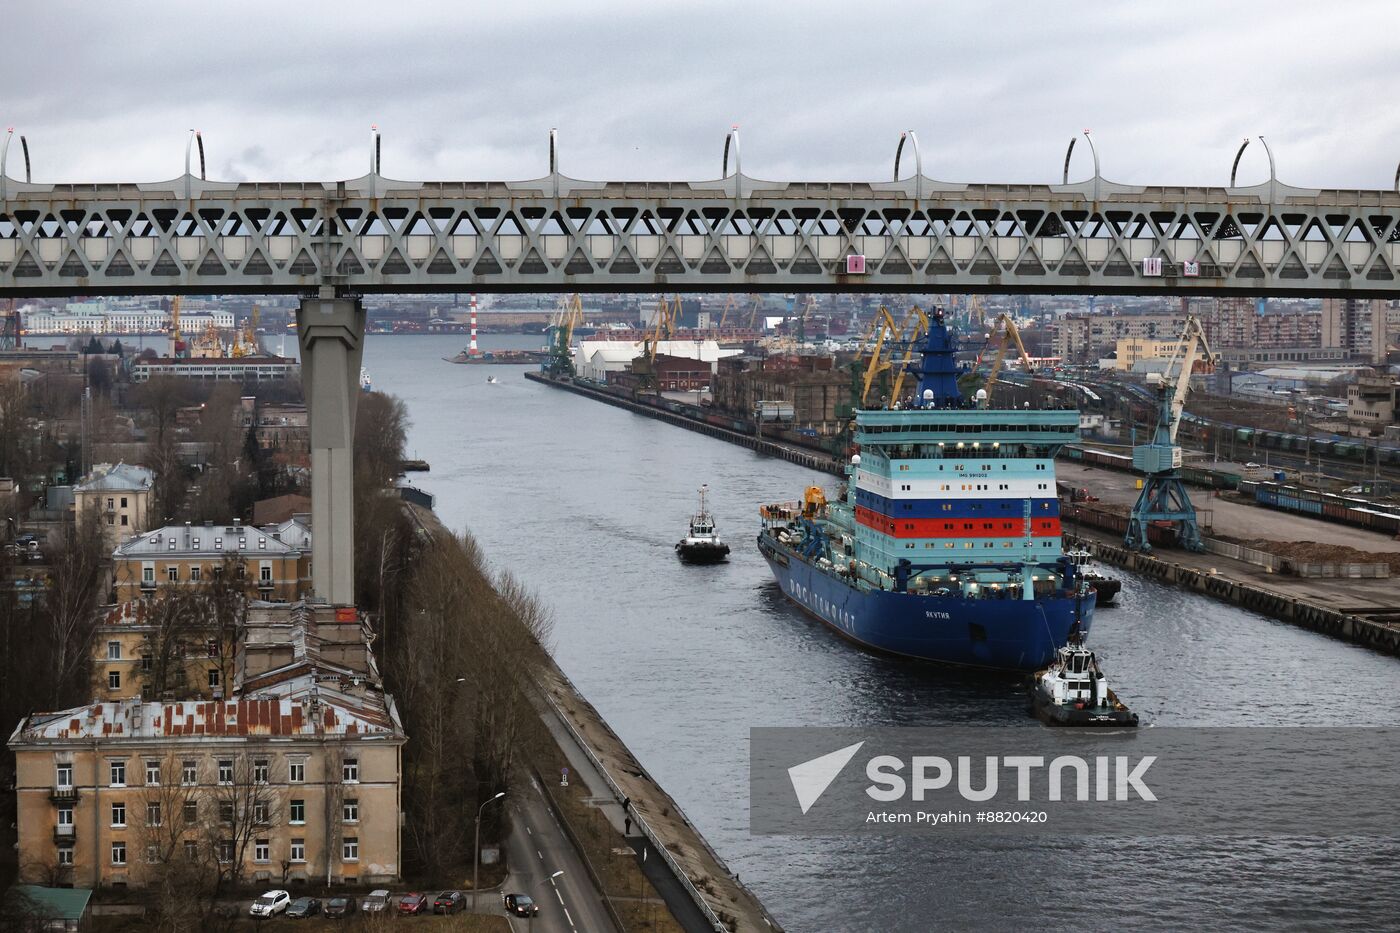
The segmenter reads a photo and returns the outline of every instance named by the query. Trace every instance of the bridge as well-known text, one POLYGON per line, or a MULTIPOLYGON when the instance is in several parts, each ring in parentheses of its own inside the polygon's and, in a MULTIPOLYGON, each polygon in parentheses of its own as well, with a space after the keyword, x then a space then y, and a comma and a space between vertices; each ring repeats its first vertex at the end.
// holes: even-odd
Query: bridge
POLYGON ((367 176, 332 182, 216 182, 189 170, 172 181, 148 183, 40 184, 24 181, 8 177, 0 149, 0 298, 71 295, 280 293, 302 296, 298 322, 311 433, 314 591, 335 604, 353 604, 352 443, 365 318, 360 295, 463 291, 813 291, 1211 294, 1378 297, 1400 295, 1400 191, 1293 188, 1271 179, 1245 188, 1213 187, 1137 187, 1110 182, 1099 174, 1079 182, 1056 185, 952 184, 924 176, 914 142, 915 174, 901 180, 898 151, 889 182, 769 182, 741 173, 736 131, 727 137, 721 179, 703 182, 593 182, 559 173, 552 134, 548 176, 520 182, 415 182, 383 176, 376 134, 367 176))

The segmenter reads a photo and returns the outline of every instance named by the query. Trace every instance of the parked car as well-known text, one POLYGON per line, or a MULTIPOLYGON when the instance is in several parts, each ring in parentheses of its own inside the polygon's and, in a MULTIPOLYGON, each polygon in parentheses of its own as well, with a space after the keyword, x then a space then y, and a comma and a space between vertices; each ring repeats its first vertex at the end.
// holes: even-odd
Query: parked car
POLYGON ((529 895, 511 893, 502 895, 503 905, 508 913, 523 917, 531 917, 539 914, 539 907, 529 895))
POLYGON ((346 896, 337 896, 326 900, 324 907, 324 914, 327 918, 340 919, 356 912, 356 903, 354 899, 346 896))
POLYGON ((375 889, 362 901, 360 906, 362 911, 368 913, 377 913, 385 911, 389 907, 390 892, 386 889, 375 889))
POLYGON ((433 903, 433 913, 438 914, 453 914, 465 909, 466 901, 461 891, 451 890, 440 892, 433 903))
POLYGON ((414 892, 402 896, 398 903, 398 913, 406 915, 418 915, 427 912, 429 905, 428 895, 414 892))
POLYGON ((249 912, 251 916, 271 917, 286 911, 291 901, 288 891, 278 889, 267 892, 252 903, 249 912))
POLYGON ((321 912, 321 901, 315 898, 307 897, 300 897, 291 903, 284 915, 289 918, 304 918, 314 916, 321 912))

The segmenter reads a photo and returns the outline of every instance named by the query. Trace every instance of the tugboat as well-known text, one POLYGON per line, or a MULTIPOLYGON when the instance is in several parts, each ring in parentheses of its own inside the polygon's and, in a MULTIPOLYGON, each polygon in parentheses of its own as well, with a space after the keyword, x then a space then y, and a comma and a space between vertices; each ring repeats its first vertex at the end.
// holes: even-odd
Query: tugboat
POLYGON ((1031 713, 1048 726, 1137 727, 1139 720, 1138 715, 1129 710, 1108 687, 1107 680, 1093 652, 1085 648, 1077 622, 1065 646, 1058 649, 1056 660, 1033 677, 1031 713))
POLYGON ((705 501, 708 487, 702 484, 699 491, 699 510, 691 517, 688 535, 675 545, 675 550, 682 560, 691 563, 714 563, 726 560, 730 547, 722 541, 715 529, 713 518, 707 510, 705 501))
POLYGON ((1092 555, 1088 550, 1082 548, 1066 551, 1066 558, 1079 569, 1079 575, 1097 592, 1097 605, 1101 607, 1107 605, 1111 605, 1121 589, 1121 581, 1105 576, 1091 565, 1092 555))

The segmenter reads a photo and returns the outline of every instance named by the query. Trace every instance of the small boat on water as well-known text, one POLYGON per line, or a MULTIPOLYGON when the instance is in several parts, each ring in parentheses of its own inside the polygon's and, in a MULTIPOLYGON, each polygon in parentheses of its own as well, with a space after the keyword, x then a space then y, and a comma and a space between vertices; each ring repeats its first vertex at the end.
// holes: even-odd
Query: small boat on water
POLYGON ((699 510, 691 517, 688 535, 675 545, 675 550, 682 560, 691 563, 714 563, 726 560, 730 550, 729 546, 723 542, 716 530, 713 518, 707 510, 706 505, 707 485, 701 485, 699 492, 699 510))
POLYGON ((372 381, 367 369, 362 367, 359 376, 359 382, 361 390, 365 392, 372 392, 372 381))
POLYGON ((499 384, 499 379, 495 376, 488 376, 486 380, 487 384, 499 384))
POLYGON ((1076 624, 1066 645, 1058 649, 1056 659, 1045 669, 1034 674, 1031 692, 1031 713, 1048 726, 1136 727, 1140 718, 1123 704, 1108 686, 1107 678, 1093 652, 1084 646, 1083 637, 1076 624))
POLYGON ((1079 548, 1065 552, 1065 556, 1079 571, 1080 576, 1097 592, 1097 606, 1101 607, 1112 604, 1121 589, 1121 582, 1103 574, 1092 565, 1092 555, 1087 549, 1079 548))

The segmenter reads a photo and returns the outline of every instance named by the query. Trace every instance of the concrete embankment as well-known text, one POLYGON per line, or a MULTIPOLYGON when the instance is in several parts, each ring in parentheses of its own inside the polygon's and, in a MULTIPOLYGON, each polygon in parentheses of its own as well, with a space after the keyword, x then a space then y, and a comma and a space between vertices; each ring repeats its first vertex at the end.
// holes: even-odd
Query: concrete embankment
POLYGON ((1266 583, 1252 582, 1247 578, 1258 569, 1218 555, 1158 551, 1151 555, 1129 550, 1117 539, 1100 532, 1086 529, 1065 537, 1067 541, 1085 546, 1097 559, 1161 581, 1192 589, 1216 598, 1327 635, 1400 657, 1400 625, 1367 615, 1395 617, 1395 611, 1376 606, 1330 608, 1311 598, 1307 582, 1274 576, 1266 583))
MULTIPOLYGON (((690 902, 684 905, 667 904, 684 928, 746 933, 750 931, 782 931, 782 925, 768 913, 754 893, 739 881, 671 797, 650 775, 592 705, 582 695, 550 657, 538 680, 541 717, 578 779, 585 782, 594 796, 592 803, 623 837, 649 843, 654 863, 659 855, 672 884, 654 883, 663 897, 674 891, 690 902), (687 914, 693 914, 704 926, 689 923, 687 914)), ((423 535, 435 538, 449 533, 432 511, 408 502, 405 506, 423 535)))
POLYGON ((572 381, 556 380, 536 372, 525 372, 525 378, 594 399, 599 401, 751 449, 759 453, 784 459, 818 471, 844 477, 843 464, 829 454, 806 450, 722 427, 679 413, 619 396, 572 381))

